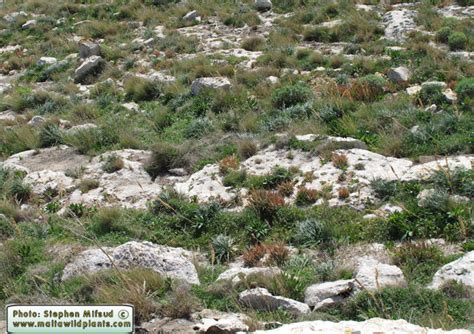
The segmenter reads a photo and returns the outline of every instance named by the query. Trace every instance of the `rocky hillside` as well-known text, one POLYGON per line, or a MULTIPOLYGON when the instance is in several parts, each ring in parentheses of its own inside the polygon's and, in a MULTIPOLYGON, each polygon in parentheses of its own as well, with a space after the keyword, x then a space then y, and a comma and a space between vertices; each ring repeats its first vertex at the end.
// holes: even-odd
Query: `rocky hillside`
POLYGON ((5 0, 0 5, 0 303, 73 304, 135 304, 137 333, 449 333, 467 334, 474 329, 474 4, 472 0, 379 1, 375 0, 107 0, 87 1, 5 0))

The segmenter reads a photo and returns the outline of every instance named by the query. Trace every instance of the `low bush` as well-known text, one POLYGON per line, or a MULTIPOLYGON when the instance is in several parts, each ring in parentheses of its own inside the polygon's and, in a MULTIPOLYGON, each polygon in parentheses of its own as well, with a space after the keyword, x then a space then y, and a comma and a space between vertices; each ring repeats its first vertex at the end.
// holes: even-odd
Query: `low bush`
POLYGON ((468 42, 468 38, 467 37, 464 33, 460 32, 454 32, 448 36, 448 44, 450 49, 453 50, 461 50, 465 48, 468 42))
POLYGON ((455 90, 458 95, 459 100, 462 101, 468 102, 469 101, 473 101, 474 99, 474 77, 470 77, 459 81, 456 86, 455 90))
POLYGON ((393 257, 394 264, 401 268, 406 278, 409 282, 413 281, 422 284, 426 284, 430 282, 434 274, 441 266, 445 264, 445 259, 441 251, 435 246, 420 242, 418 243, 404 243, 395 249, 393 257))
POLYGON ((371 102, 378 100, 384 94, 387 83, 385 79, 377 75, 370 74, 360 78, 353 82, 350 89, 351 96, 357 100, 371 102))
POLYGON ((294 84, 290 84, 277 89, 273 92, 271 97, 273 105, 278 108, 283 108, 288 107, 309 101, 313 94, 311 88, 305 84, 301 83, 294 84))
POLYGON ((255 37, 251 37, 243 39, 241 43, 241 47, 246 50, 249 51, 261 51, 264 47, 265 43, 265 39, 261 37, 253 36, 255 37))

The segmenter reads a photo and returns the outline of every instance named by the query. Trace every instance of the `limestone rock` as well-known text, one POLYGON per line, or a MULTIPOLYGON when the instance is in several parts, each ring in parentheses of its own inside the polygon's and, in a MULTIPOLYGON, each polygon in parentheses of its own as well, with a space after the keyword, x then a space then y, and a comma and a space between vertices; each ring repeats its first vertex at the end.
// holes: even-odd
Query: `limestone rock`
POLYGON ((239 332, 249 332, 249 327, 246 323, 251 321, 245 314, 228 313, 206 309, 203 310, 192 314, 190 319, 173 319, 169 318, 157 319, 141 324, 141 326, 137 328, 137 333, 158 334, 173 334, 177 333, 182 334, 231 334, 239 332))
POLYGON ((275 267, 255 267, 251 268, 235 267, 236 268, 231 268, 225 271, 219 275, 216 281, 231 280, 233 284, 236 284, 250 276, 255 275, 264 276, 270 278, 281 274, 283 272, 279 268, 275 267))
POLYGON ((296 316, 309 313, 310 309, 308 305, 291 299, 279 296, 273 296, 267 289, 261 288, 256 288, 252 289, 246 290, 239 294, 239 302, 244 305, 252 308, 257 310, 266 311, 274 311, 280 309, 282 309, 296 316))
POLYGON ((85 59, 81 65, 75 70, 75 74, 74 78, 75 82, 83 83, 86 78, 91 75, 96 75, 101 72, 105 65, 105 61, 102 57, 98 56, 92 56, 85 59))
POLYGON ((28 121, 28 125, 30 125, 34 127, 37 127, 45 123, 46 121, 44 117, 40 116, 36 115, 38 116, 33 116, 29 122, 28 121))
POLYGON ((457 281, 463 284, 469 288, 474 293, 474 251, 472 251, 467 253, 462 257, 441 267, 435 274, 432 282, 429 287, 432 288, 439 288, 445 283, 451 280, 457 281))
POLYGON ((470 334, 470 331, 461 329, 456 330, 446 331, 439 329, 424 328, 417 325, 411 324, 404 320, 392 320, 377 318, 373 318, 362 322, 350 321, 333 322, 327 321, 313 321, 301 322, 284 325, 276 329, 266 331, 262 329, 253 333, 258 334, 310 334, 345 333, 353 333, 370 334, 374 333, 395 334, 470 334))
POLYGON ((212 90, 226 90, 231 88, 231 83, 228 78, 222 77, 202 77, 204 78, 199 78, 193 81, 191 87, 191 91, 193 95, 197 95, 203 90, 209 89, 212 90))
POLYGON ((402 270, 396 266, 382 263, 371 257, 364 257, 359 260, 359 265, 355 279, 355 287, 370 290, 375 290, 387 287, 398 287, 405 286, 406 282, 402 270))
POLYGON ((198 20, 199 16, 199 14, 196 10, 192 10, 194 11, 189 12, 183 16, 183 20, 187 21, 191 21, 198 20))
POLYGON ((37 24, 37 20, 33 19, 31 20, 29 20, 22 25, 22 29, 30 29, 36 26, 37 24))
POLYGON ((58 62, 57 58, 53 57, 47 57, 43 56, 38 60, 37 65, 41 66, 46 65, 53 65, 57 63, 58 62))
POLYGON ((388 78, 392 81, 399 84, 408 82, 410 78, 410 72, 408 68, 403 66, 398 67, 390 69, 387 74, 388 78))
POLYGON ((332 282, 326 282, 312 285, 307 288, 305 292, 305 303, 310 306, 314 306, 315 311, 316 310, 326 306, 330 306, 335 304, 343 300, 344 298, 349 296, 353 290, 354 280, 350 279, 351 280, 340 280, 332 282))
POLYGON ((74 260, 65 266, 61 280, 63 280, 79 275, 88 274, 92 274, 103 269, 112 268, 111 259, 115 267, 121 269, 128 269, 136 267, 141 267, 150 269, 162 275, 177 279, 183 280, 191 284, 199 284, 199 281, 196 269, 190 259, 190 253, 181 248, 176 248, 153 244, 149 242, 136 242, 132 241, 114 248, 103 248, 107 255, 100 249, 93 249, 87 250, 76 256, 74 260))

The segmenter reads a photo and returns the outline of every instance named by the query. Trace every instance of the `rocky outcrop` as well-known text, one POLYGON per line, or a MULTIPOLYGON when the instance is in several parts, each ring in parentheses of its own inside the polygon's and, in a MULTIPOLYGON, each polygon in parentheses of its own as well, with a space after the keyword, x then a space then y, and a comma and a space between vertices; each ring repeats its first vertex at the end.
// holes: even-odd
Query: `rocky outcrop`
POLYGON ((62 281, 75 276, 81 275, 92 274, 104 269, 116 268, 119 269, 129 269, 137 267, 148 268, 164 276, 185 281, 191 284, 199 284, 199 281, 196 269, 191 261, 191 253, 181 248, 176 248, 153 244, 149 242, 129 242, 114 248, 90 249, 83 252, 76 256, 63 270, 62 281))
POLYGON ((320 321, 302 322, 284 325, 276 329, 266 331, 264 330, 253 332, 256 334, 300 334, 307 333, 316 334, 339 333, 353 333, 370 334, 374 333, 395 334, 469 334, 470 330, 464 330, 460 329, 456 330, 446 331, 439 329, 423 328, 423 327, 411 324, 404 320, 390 320, 378 318, 373 318, 362 322, 350 321, 333 322, 327 321, 320 321))
POLYGON ((250 322, 250 320, 245 314, 227 313, 207 309, 192 314, 190 319, 173 319, 169 318, 155 319, 149 322, 143 324, 137 329, 137 333, 158 334, 173 334, 177 333, 182 334, 231 334, 239 332, 247 332, 251 328, 246 324, 250 322))
POLYGON ((390 11, 385 14, 382 19, 385 26, 385 37, 390 40, 399 41, 403 41, 408 33, 412 31, 416 28, 415 18, 417 14, 417 11, 403 8, 390 11))
POLYGON ((460 258, 441 267, 435 274, 432 282, 428 287, 438 289, 439 288, 450 281, 456 281, 463 284, 474 294, 474 250, 466 254, 460 258))
POLYGON ((231 268, 225 271, 219 275, 216 281, 231 281, 234 285, 240 283, 238 282, 244 281, 248 278, 254 275, 263 276, 269 279, 281 274, 283 272, 279 268, 275 267, 256 267, 250 268, 238 267, 234 267, 236 268, 231 268))
POLYGON ((306 314, 310 312, 310 309, 308 305, 291 299, 279 296, 273 296, 267 289, 261 288, 255 288, 253 289, 245 290, 239 294, 239 301, 242 305, 253 308, 253 309, 263 311, 275 311, 279 309, 282 309, 295 316, 306 314))
POLYGON ((402 270, 396 266, 382 263, 371 257, 364 257, 359 260, 359 265, 355 279, 355 286, 357 289, 376 290, 388 287, 402 287, 406 285, 406 282, 402 270))
POLYGON ((316 310, 326 307, 333 306, 338 303, 341 302, 351 294, 353 289, 354 284, 354 280, 350 279, 351 280, 340 280, 333 282, 326 282, 312 285, 307 288, 305 292, 305 303, 312 307, 316 310))
POLYGON ((191 87, 191 93, 194 95, 198 95, 201 91, 206 90, 225 90, 230 89, 232 85, 228 78, 222 77, 202 77, 204 78, 199 78, 193 81, 191 87))

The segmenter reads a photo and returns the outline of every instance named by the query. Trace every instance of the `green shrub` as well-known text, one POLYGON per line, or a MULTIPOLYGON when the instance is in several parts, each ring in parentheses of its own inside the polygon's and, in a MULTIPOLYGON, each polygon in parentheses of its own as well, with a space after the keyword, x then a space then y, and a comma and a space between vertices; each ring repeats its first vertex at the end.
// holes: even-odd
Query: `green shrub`
POLYGON ((313 94, 311 88, 305 84, 301 83, 294 84, 290 84, 277 89, 272 93, 272 102, 275 107, 279 108, 283 108, 306 102, 310 100, 313 94))
POLYGON ((299 223, 296 233, 295 238, 296 243, 303 246, 312 246, 329 243, 332 238, 332 231, 327 224, 318 220, 313 219, 309 219, 303 221, 299 223))
POLYGON ((53 123, 48 123, 41 127, 41 129, 39 135, 40 146, 43 147, 49 147, 59 145, 63 143, 63 140, 62 135, 60 129, 58 125, 53 123))
POLYGON ((247 179, 247 175, 246 170, 242 169, 243 170, 233 170, 229 172, 224 176, 223 181, 223 185, 227 187, 231 187, 235 188, 242 187, 247 179))
POLYGON ((461 6, 470 6, 474 5, 474 0, 456 0, 457 4, 459 4, 461 6))
POLYGON ((447 102, 446 98, 443 94, 443 88, 441 85, 435 84, 425 84, 427 85, 423 85, 421 90, 420 91, 419 96, 422 103, 426 105, 433 104, 439 105, 443 104, 447 102))
POLYGON ((468 38, 467 37, 464 33, 460 32, 454 32, 448 36, 448 44, 450 49, 453 50, 457 50, 464 49, 466 46, 468 42, 468 38))
POLYGON ((117 208, 101 208, 92 218, 92 224, 89 226, 90 230, 98 236, 102 236, 110 233, 123 232, 127 232, 128 230, 127 226, 122 219, 123 215, 121 210, 117 208))
POLYGON ((198 139, 213 131, 213 125, 211 121, 207 118, 196 118, 191 121, 185 129, 185 133, 184 134, 186 138, 191 138, 198 139))
POLYGON ((470 77, 462 80, 457 83, 455 90, 459 97, 460 101, 470 101, 474 100, 474 77, 470 77))
POLYGON ((138 102, 143 101, 151 100, 159 96, 160 92, 158 86, 153 82, 149 80, 143 78, 135 77, 131 77, 124 82, 124 88, 128 99, 138 102))
POLYGON ((430 282, 434 274, 441 266, 445 264, 445 260, 443 254, 436 246, 428 245, 424 243, 405 243, 395 249, 393 259, 395 264, 401 268, 406 278, 409 282, 413 281, 422 284, 426 284, 430 282))
POLYGON ((398 183, 395 181, 387 181, 383 179, 378 178, 371 181, 370 185, 376 196, 378 198, 383 201, 385 201, 389 199, 397 193, 399 186, 398 188, 398 183))
POLYGON ((410 319, 411 323, 429 327, 456 328, 463 327, 468 321, 473 308, 471 302, 450 298, 440 291, 429 289, 418 288, 414 286, 409 286, 409 288, 386 288, 377 292, 362 292, 351 298, 342 310, 344 318, 361 321, 370 318, 379 317, 389 319, 410 319))
POLYGON ((436 34, 436 40, 442 43, 448 43, 448 39, 449 37, 452 33, 452 29, 449 27, 442 27, 436 34))
POLYGON ((323 42, 330 42, 331 40, 331 32, 328 28, 320 27, 315 27, 307 29, 303 32, 304 40, 308 41, 323 42))
POLYGON ((231 237, 221 234, 212 239, 212 244, 215 260, 219 263, 224 263, 228 262, 232 259, 234 252, 234 241, 231 237))

